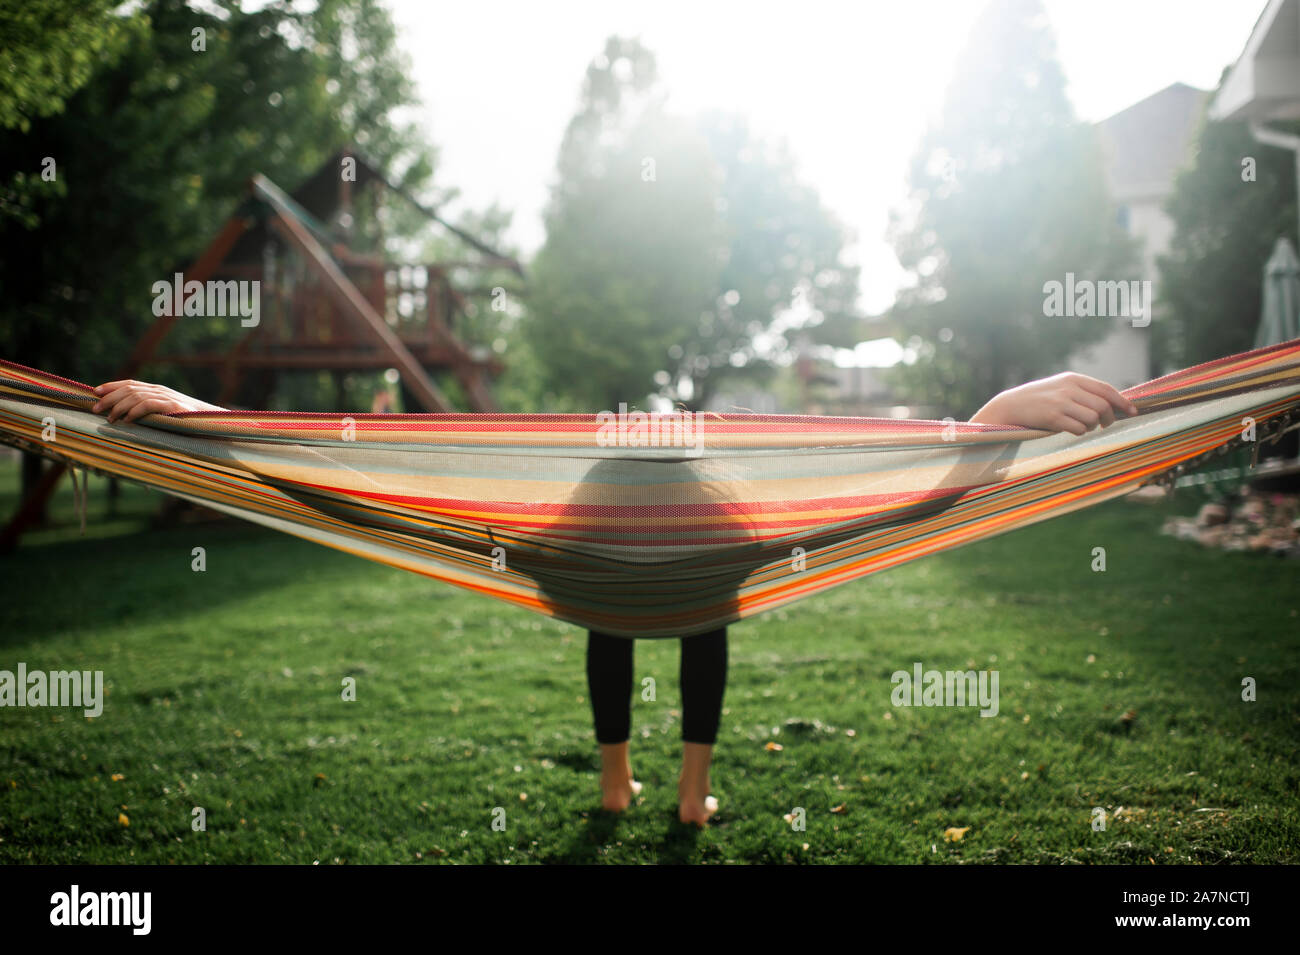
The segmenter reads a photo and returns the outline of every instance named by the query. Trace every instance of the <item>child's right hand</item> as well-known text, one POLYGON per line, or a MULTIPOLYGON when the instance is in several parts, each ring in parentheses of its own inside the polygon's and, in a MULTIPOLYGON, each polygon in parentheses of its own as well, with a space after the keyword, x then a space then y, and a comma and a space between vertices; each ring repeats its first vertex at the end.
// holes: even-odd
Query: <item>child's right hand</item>
POLYGON ((1116 411, 1130 416, 1138 413, 1136 406, 1111 385, 1082 374, 1068 372, 1027 383, 1000 393, 992 399, 972 418, 972 422, 1010 425, 1038 430, 1061 431, 1082 435, 1099 426, 1104 427, 1114 422, 1116 411))

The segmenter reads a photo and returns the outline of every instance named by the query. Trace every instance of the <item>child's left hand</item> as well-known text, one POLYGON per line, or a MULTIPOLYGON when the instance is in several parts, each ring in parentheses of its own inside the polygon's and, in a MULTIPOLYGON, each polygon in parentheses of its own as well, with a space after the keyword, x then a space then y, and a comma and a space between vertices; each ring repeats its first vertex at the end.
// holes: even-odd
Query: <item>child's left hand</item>
POLYGON ((96 413, 105 413, 110 422, 118 421, 129 423, 149 414, 167 414, 198 411, 223 411, 220 407, 203 402, 161 385, 133 380, 121 380, 104 383, 93 389, 100 397, 91 410, 96 413))

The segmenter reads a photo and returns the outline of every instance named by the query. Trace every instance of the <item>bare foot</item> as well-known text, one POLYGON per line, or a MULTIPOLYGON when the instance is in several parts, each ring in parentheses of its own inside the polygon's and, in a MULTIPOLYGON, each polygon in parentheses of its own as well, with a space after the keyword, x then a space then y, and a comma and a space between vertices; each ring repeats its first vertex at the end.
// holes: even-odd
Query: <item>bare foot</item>
POLYGON ((709 794, 711 787, 709 771, 714 745, 684 741, 682 767, 679 777, 679 817, 682 822, 694 824, 701 827, 705 826, 718 807, 717 800, 709 794))
POLYGON ((621 812, 629 808, 633 799, 642 792, 642 783, 633 779, 628 772, 613 778, 607 778, 603 773, 601 779, 602 801, 602 809, 616 812, 621 812))
POLYGON ((697 782, 683 778, 679 783, 679 818, 683 823, 694 824, 700 827, 706 826, 711 816, 717 812, 718 806, 717 798, 707 793, 710 787, 708 778, 706 776, 702 781, 697 782))
POLYGON ((600 745, 601 760, 600 784, 602 792, 602 807, 607 811, 622 812, 630 806, 632 801, 642 790, 641 784, 633 779, 629 755, 629 742, 625 741, 618 743, 600 745))

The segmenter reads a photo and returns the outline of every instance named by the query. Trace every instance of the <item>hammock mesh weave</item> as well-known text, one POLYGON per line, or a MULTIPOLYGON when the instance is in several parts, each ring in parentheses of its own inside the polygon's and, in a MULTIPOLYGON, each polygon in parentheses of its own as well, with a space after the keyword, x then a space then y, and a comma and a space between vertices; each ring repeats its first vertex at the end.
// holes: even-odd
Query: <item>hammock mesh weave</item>
POLYGON ((469 414, 366 415, 242 412, 151 415, 134 424, 113 424, 89 410, 97 398, 87 385, 0 361, 0 440, 94 471, 123 478, 353 554, 418 573, 593 629, 629 637, 671 637, 703 632, 908 561, 1123 495, 1210 453, 1240 444, 1253 433, 1258 441, 1286 426, 1300 405, 1300 340, 1202 364, 1125 391, 1140 413, 1083 436, 968 423, 832 417, 735 414, 695 416, 691 448, 610 442, 607 420, 595 415, 469 414))

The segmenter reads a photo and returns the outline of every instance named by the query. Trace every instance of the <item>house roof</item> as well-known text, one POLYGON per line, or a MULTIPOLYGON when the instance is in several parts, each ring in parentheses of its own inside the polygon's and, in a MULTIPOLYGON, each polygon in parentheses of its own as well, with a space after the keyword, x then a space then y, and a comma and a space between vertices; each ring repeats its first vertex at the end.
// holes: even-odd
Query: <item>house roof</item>
POLYGON ((1208 93, 1182 83, 1176 83, 1101 121, 1098 126, 1107 160, 1107 174, 1112 193, 1119 202, 1162 197, 1170 191, 1176 171, 1186 159, 1189 146, 1194 137, 1208 93))
POLYGON ((1258 122, 1300 119, 1300 0, 1269 0, 1252 31, 1240 56, 1227 75, 1211 107, 1210 116, 1217 120, 1242 120, 1258 122))

